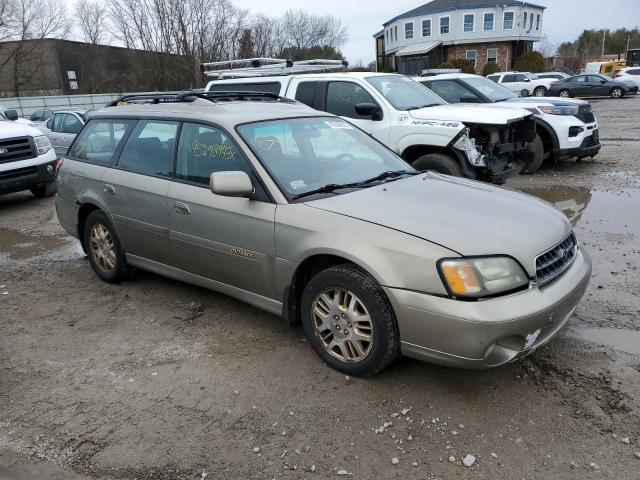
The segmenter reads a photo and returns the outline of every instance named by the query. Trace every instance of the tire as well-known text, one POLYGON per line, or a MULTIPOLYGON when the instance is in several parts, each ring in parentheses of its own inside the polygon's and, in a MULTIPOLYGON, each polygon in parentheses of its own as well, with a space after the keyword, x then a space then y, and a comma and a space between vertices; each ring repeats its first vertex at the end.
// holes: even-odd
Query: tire
POLYGON ((423 171, 427 171, 429 170, 444 174, 458 177, 462 176, 461 168, 457 160, 446 154, 438 153, 432 153, 420 157, 413 162, 412 166, 418 170, 423 171))
POLYGON ((329 268, 318 273, 310 280, 303 291, 301 309, 303 327, 306 337, 322 360, 335 369, 348 375, 357 376, 372 376, 393 362, 400 353, 400 339, 398 326, 391 306, 381 287, 365 272, 356 266, 344 264, 329 268), (371 338, 370 342, 358 338, 371 338), (367 321, 358 321, 360 317, 367 321))
POLYGON ((85 222, 83 234, 83 246, 89 258, 90 263, 97 276, 107 283, 120 283, 126 279, 127 273, 127 268, 124 251, 114 227, 104 212, 100 211, 94 211, 90 213, 85 222))
POLYGON ((618 87, 613 87, 610 93, 611 98, 618 99, 623 97, 624 95, 624 91, 622 88, 618 87))
POLYGON ((528 97, 529 95, 529 91, 526 89, 522 89, 520 93, 521 97, 528 97))
POLYGON ((533 93, 535 97, 542 97, 546 96, 547 92, 547 90, 544 86, 540 86, 536 88, 533 93))
POLYGON ((543 163, 544 159, 544 145, 540 136, 536 135, 534 139, 529 145, 528 150, 533 153, 533 158, 527 167, 523 171, 524 174, 533 174, 537 172, 541 167, 543 163))
POLYGON ((33 195, 38 198, 43 198, 52 196, 56 193, 57 189, 56 181, 38 185, 34 187, 30 190, 33 195))
POLYGON ((565 89, 563 89, 559 91, 558 96, 560 97, 567 98, 571 98, 572 96, 569 90, 565 89))

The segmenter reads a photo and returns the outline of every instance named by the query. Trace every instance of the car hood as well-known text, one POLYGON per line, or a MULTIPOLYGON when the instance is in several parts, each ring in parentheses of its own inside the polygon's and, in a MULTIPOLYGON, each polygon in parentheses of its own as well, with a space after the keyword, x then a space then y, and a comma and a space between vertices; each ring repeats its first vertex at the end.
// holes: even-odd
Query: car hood
POLYGON ((461 104, 447 104, 418 109, 409 111, 409 115, 416 120, 433 121, 455 121, 472 124, 504 125, 521 120, 531 115, 529 111, 524 110, 511 107, 497 107, 489 105, 484 105, 460 103, 461 104))
POLYGON ((18 120, 14 121, 6 120, 0 120, 0 138, 10 138, 22 136, 37 136, 42 135, 42 132, 30 125, 30 121, 21 122, 18 120))
POLYGON ((478 182, 446 176, 431 172, 346 194, 308 202, 308 206, 373 223, 412 235, 440 245, 463 256, 494 255, 509 255, 517 259, 527 270, 530 276, 535 276, 535 258, 563 240, 570 234, 571 225, 563 214, 550 205, 534 197, 506 189, 478 182))

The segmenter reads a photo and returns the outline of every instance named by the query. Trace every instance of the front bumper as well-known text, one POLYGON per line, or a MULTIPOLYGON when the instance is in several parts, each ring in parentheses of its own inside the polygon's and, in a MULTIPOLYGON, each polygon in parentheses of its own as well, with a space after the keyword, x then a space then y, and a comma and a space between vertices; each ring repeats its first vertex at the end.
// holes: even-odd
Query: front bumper
POLYGON ((13 162, 10 164, 0 164, 0 194, 5 194, 18 192, 28 190, 38 185, 53 182, 55 179, 55 173, 56 157, 52 150, 46 154, 36 159, 13 162))
POLYGON ((581 146, 570 148, 562 148, 554 150, 553 154, 556 160, 563 160, 576 157, 579 159, 587 157, 593 157, 597 155, 602 147, 599 140, 599 133, 598 129, 594 129, 591 135, 584 137, 580 145, 581 146))
POLYGON ((552 339, 569 320, 588 285, 591 273, 591 262, 586 252, 580 250, 572 266, 561 276, 550 284, 540 288, 534 285, 525 291, 504 297, 475 302, 461 301, 408 291, 384 287, 397 316, 401 339, 401 350, 404 355, 422 360, 454 367, 479 369, 499 366, 528 355, 552 339), (529 349, 524 349, 527 335, 540 330, 540 334, 529 349))

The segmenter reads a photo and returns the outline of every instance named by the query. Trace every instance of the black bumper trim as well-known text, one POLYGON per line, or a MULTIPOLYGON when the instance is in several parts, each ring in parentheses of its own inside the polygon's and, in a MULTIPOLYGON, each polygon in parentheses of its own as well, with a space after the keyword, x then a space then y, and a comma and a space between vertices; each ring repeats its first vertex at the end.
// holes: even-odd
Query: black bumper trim
POLYGON ((49 183, 55 180, 55 172, 47 172, 47 166, 51 165, 55 169, 56 160, 35 166, 36 170, 35 174, 32 169, 28 174, 16 176, 10 176, 12 170, 0 172, 0 194, 16 193, 22 191, 29 190, 35 186, 42 184, 49 183), (7 175, 6 179, 1 178, 3 174, 7 175))

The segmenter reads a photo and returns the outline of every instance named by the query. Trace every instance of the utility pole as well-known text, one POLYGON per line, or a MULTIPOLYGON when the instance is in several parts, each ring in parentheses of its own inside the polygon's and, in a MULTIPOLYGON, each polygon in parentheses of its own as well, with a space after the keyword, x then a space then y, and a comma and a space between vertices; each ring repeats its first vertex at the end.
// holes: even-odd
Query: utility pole
POLYGON ((604 28, 603 33, 602 47, 601 54, 601 58, 604 57, 605 51, 605 46, 606 34, 607 30, 605 29, 604 28))

